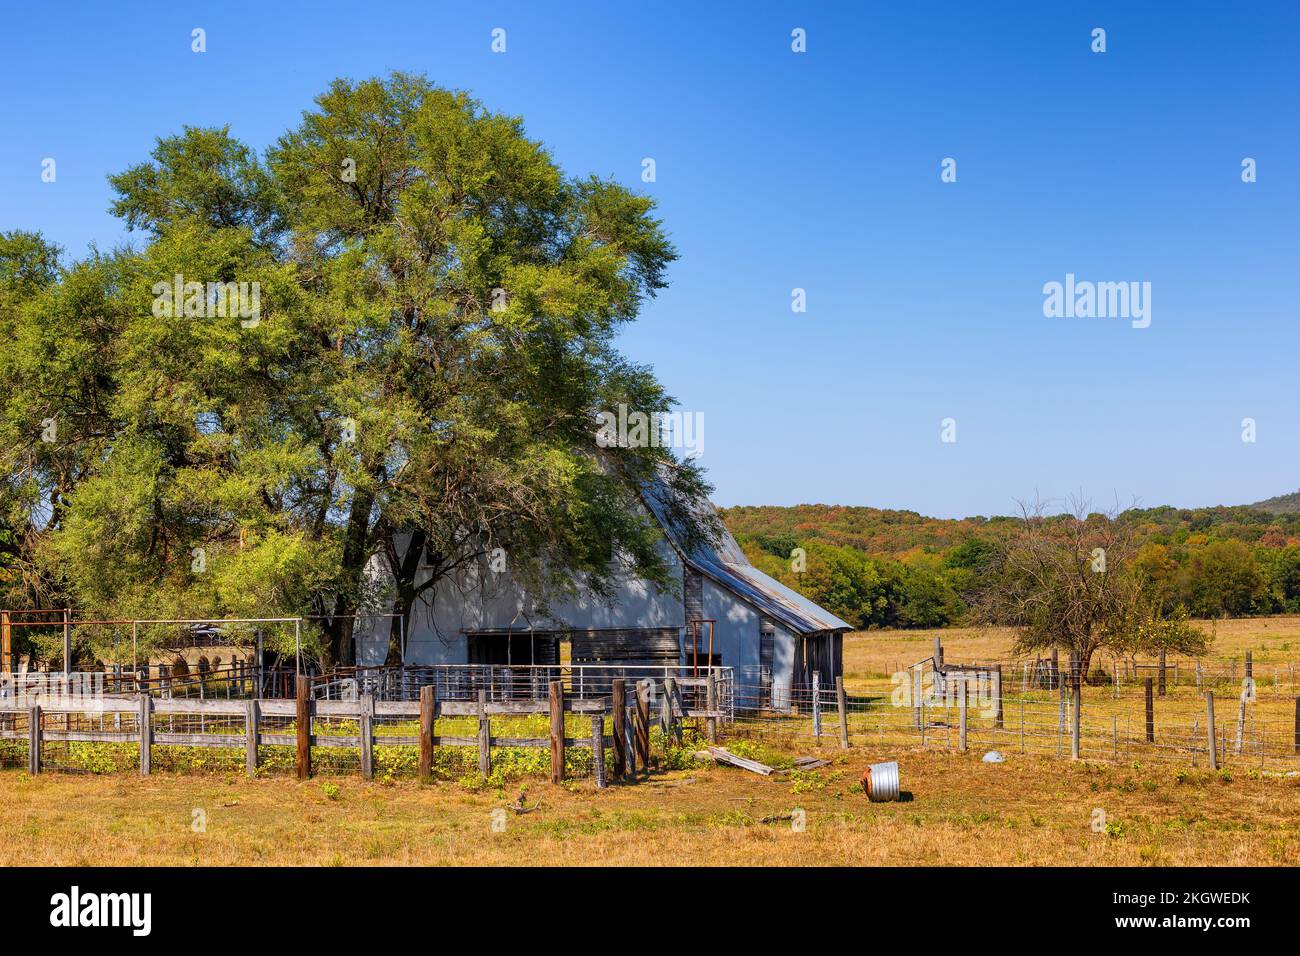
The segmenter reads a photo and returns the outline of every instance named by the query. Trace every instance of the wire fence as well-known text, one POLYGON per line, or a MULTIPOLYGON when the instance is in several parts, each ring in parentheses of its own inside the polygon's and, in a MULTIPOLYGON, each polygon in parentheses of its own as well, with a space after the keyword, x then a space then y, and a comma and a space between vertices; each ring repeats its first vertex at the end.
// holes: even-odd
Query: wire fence
MULTIPOLYGON (((494 708, 493 737, 506 742, 546 736, 546 716, 510 710, 543 699, 549 681, 559 681, 567 700, 609 704, 616 680, 623 680, 631 704, 637 684, 646 688, 656 714, 665 699, 703 735, 705 722, 725 736, 760 737, 791 746, 933 747, 954 750, 989 750, 1121 762, 1159 761, 1300 775, 1300 704, 1286 667, 1267 669, 1166 661, 1163 682, 1157 665, 1136 664, 1123 676, 1118 668, 1080 686, 1077 712, 1070 670, 1042 660, 911 667, 884 680, 858 681, 854 686, 773 687, 770 683, 737 683, 733 669, 638 665, 491 666, 483 665, 357 669, 311 679, 313 748, 322 771, 355 772, 370 758, 372 773, 413 773, 418 755, 419 711, 419 688, 433 688, 436 699, 461 706, 481 699, 494 708), (369 716, 373 754, 362 755, 358 700, 382 702, 369 716), (373 692, 385 688, 394 695, 386 700, 373 692)), ((138 693, 113 695, 113 681, 96 679, 75 687, 87 702, 84 707, 51 707, 42 715, 41 762, 49 769, 96 772, 133 769, 138 763, 140 699, 152 701, 153 762, 163 770, 237 770, 249 760, 245 708, 257 702, 239 695, 267 685, 253 669, 178 681, 151 677, 132 685, 138 693)), ((25 767, 30 739, 29 710, 6 706, 5 696, 67 688, 60 674, 51 685, 30 675, 0 680, 0 767, 25 767)), ((289 701, 268 696, 255 728, 261 737, 254 763, 264 773, 294 772, 297 720, 289 701)), ((478 717, 440 717, 438 736, 468 742, 439 759, 448 774, 472 772, 478 717)), ((566 736, 584 740, 591 735, 588 717, 565 713, 566 736)), ((602 734, 613 739, 612 717, 602 734)))
MULTIPOLYGON (((33 774, 51 771, 90 773, 177 771, 186 772, 245 770, 251 776, 361 773, 366 779, 419 774, 423 779, 472 777, 501 783, 510 778, 548 772, 556 784, 568 777, 591 775, 599 788, 606 785, 606 768, 629 749, 624 723, 638 713, 635 699, 616 714, 606 699, 567 698, 558 682, 552 685, 546 698, 489 702, 484 692, 474 701, 438 700, 429 686, 418 702, 380 702, 368 694, 352 702, 315 700, 304 678, 297 699, 202 700, 158 699, 146 694, 93 697, 54 696, 0 701, 0 767, 25 768, 33 774)), ((648 713, 639 713, 643 732, 636 739, 651 739, 648 713)), ((637 749, 642 768, 649 766, 649 745, 637 749)))
MULTIPOLYGON (((688 682, 687 694, 703 694, 701 680, 713 675, 718 708, 731 712, 735 705, 732 690, 736 680, 733 667, 599 663, 595 664, 520 665, 458 664, 354 666, 319 670, 309 667, 304 672, 310 679, 315 700, 355 701, 368 694, 380 701, 418 701, 422 687, 433 686, 439 700, 475 700, 482 691, 490 702, 544 698, 552 681, 560 681, 568 698, 597 699, 611 696, 614 681, 623 680, 630 684, 647 679, 662 689, 666 679, 688 682)), ((182 673, 170 664, 143 665, 134 671, 117 665, 71 671, 47 670, 0 673, 0 699, 72 692, 79 696, 147 694, 164 700, 292 699, 295 695, 297 673, 293 667, 258 666, 244 660, 220 666, 201 665, 182 673)))
MULTIPOLYGON (((1082 683, 1095 687, 1104 686, 1119 694, 1141 687, 1149 677, 1158 688, 1162 683, 1166 688, 1191 687, 1203 691, 1228 692, 1238 688, 1248 676, 1261 692, 1267 690, 1293 696, 1300 694, 1300 663, 1255 661, 1250 651, 1242 657, 1214 661, 1192 658, 1169 658, 1165 661, 1095 656, 1082 676, 1082 683)), ((973 660, 959 665, 960 669, 997 671, 1008 689, 1023 692, 1036 689, 1054 690, 1060 683, 1071 684, 1081 665, 1052 657, 1033 658, 993 658, 973 660)), ((875 658, 858 671, 846 670, 846 679, 889 680, 923 667, 932 670, 933 657, 912 663, 892 658, 875 658)))
POLYGON ((939 691, 931 685, 917 697, 911 679, 901 681, 890 691, 839 694, 836 688, 796 688, 784 692, 775 708, 768 687, 738 684, 734 693, 739 705, 727 733, 797 747, 812 744, 872 747, 920 746, 957 750, 990 750, 1118 762, 1173 761, 1195 766, 1238 767, 1300 775, 1300 699, 1254 683, 1235 693, 1217 693, 1203 680, 1201 693, 1191 684, 1167 683, 1165 696, 1147 695, 1145 685, 1082 686, 1076 722, 1074 694, 1068 680, 1055 682, 1055 689, 1003 687, 950 678, 939 691))

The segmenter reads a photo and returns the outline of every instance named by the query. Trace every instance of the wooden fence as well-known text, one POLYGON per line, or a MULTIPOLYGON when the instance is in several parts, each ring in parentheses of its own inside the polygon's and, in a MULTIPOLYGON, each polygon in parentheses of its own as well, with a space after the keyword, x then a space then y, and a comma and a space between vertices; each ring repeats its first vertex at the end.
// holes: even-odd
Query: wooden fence
POLYGON ((651 698, 658 696, 658 721, 667 738, 682 743, 682 720, 690 717, 701 721, 710 740, 716 740, 717 722, 726 712, 714 709, 713 679, 701 679, 709 703, 705 709, 689 709, 674 678, 665 679, 662 694, 656 695, 653 681, 639 681, 630 696, 624 679, 613 680, 611 698, 567 699, 562 681, 551 681, 547 699, 489 701, 483 689, 476 700, 438 700, 434 685, 423 686, 419 701, 381 701, 366 693, 357 701, 316 700, 312 695, 310 678, 298 677, 295 699, 157 699, 148 694, 99 697, 84 701, 52 701, 21 707, 0 705, 0 740, 26 740, 30 773, 42 772, 42 744, 57 742, 138 744, 140 774, 151 774, 154 746, 212 747, 244 750, 247 774, 258 773, 260 746, 295 747, 297 776, 302 780, 312 776, 312 748, 349 748, 358 751, 361 776, 373 779, 375 746, 419 747, 419 779, 431 780, 435 747, 464 747, 478 750, 478 770, 484 778, 491 774, 492 748, 550 748, 552 783, 564 781, 566 747, 590 748, 596 787, 606 786, 606 748, 612 747, 614 759, 610 777, 633 780, 650 767, 651 698), (549 714, 549 734, 545 737, 517 737, 493 735, 492 718, 549 714), (477 717, 476 735, 435 734, 435 720, 450 717, 477 717), (591 717, 591 736, 566 736, 565 714, 591 717), (182 716, 199 724, 199 731, 173 732, 156 718, 182 716), (356 721, 357 733, 319 733, 321 720, 356 721), (383 733, 385 722, 395 720, 416 724, 416 734, 383 733), (208 720, 241 727, 243 731, 214 732, 203 728, 208 720), (612 714, 612 740, 605 737, 605 718, 612 714), (113 717, 115 729, 105 729, 104 717, 113 717), (55 726, 54 715, 64 715, 63 728, 55 726), (26 731, 18 729, 18 717, 26 717, 26 731), (125 715, 133 726, 121 730, 125 715))

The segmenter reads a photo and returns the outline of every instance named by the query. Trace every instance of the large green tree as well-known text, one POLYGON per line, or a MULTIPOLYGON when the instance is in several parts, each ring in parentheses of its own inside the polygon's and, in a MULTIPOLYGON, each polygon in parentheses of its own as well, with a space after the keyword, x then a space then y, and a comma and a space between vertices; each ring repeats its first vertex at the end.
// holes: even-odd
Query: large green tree
POLYGON ((594 413, 621 404, 653 414, 673 405, 649 371, 622 358, 613 337, 662 286, 675 253, 649 201, 608 180, 567 177, 520 123, 414 75, 360 81, 337 81, 262 158, 223 129, 188 129, 159 141, 150 159, 112 178, 115 212, 146 237, 143 247, 79 264, 66 273, 27 266, 27 285, 0 300, 22 335, 0 346, 0 361, 19 368, 23 388, 6 399, 3 425, 33 448, 39 421, 67 416, 38 479, 23 478, 19 456, 11 456, 8 514, 52 512, 26 527, 25 560, 79 606, 110 615, 206 616, 318 613, 326 619, 317 644, 328 662, 348 662, 353 615, 378 600, 405 616, 442 576, 498 547, 541 603, 580 588, 607 594, 618 564, 670 587, 657 544, 660 532, 639 506, 639 488, 665 474, 683 502, 708 490, 698 470, 661 447, 599 448, 594 413), (226 309, 227 283, 258 284, 256 310, 226 309), (396 579, 394 591, 375 596, 367 566, 384 561, 396 579), (61 326, 43 329, 39 318, 57 307, 61 326))

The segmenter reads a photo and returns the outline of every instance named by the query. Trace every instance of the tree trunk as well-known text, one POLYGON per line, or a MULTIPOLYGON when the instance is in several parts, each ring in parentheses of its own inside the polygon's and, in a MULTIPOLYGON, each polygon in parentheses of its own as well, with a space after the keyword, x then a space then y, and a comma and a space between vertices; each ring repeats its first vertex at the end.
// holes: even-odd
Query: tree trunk
POLYGON ((404 595, 399 594, 394 603, 393 613, 401 616, 391 618, 388 648, 385 664, 391 666, 399 665, 404 663, 402 652, 402 636, 404 628, 409 626, 410 609, 412 601, 404 595))
POLYGON ((389 642, 386 663, 392 665, 404 663, 402 656, 401 638, 404 627, 409 634, 410 617, 416 595, 416 578, 428 538, 423 531, 417 530, 412 533, 404 554, 392 569, 395 583, 393 613, 400 616, 390 619, 389 642))
POLYGON ((1079 687, 1085 684, 1090 670, 1090 665, 1091 659, 1095 652, 1095 648, 1091 648, 1079 655, 1079 661, 1077 669, 1077 683, 1079 687))
POLYGON ((353 617, 357 609, 362 577, 367 559, 367 543, 374 498, 369 492, 357 492, 353 499, 345 535, 340 567, 340 586, 335 601, 330 630, 330 645, 327 665, 352 666, 355 662, 353 635, 355 622, 353 617))

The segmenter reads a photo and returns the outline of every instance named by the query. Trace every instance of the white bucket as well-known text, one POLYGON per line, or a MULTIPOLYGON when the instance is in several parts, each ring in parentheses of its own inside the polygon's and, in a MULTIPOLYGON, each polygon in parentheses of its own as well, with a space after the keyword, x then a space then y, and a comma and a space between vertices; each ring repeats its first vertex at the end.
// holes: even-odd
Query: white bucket
POLYGON ((888 762, 870 765, 863 777, 863 786, 871 802, 887 802, 897 800, 900 792, 899 779, 899 770, 897 762, 888 762))

